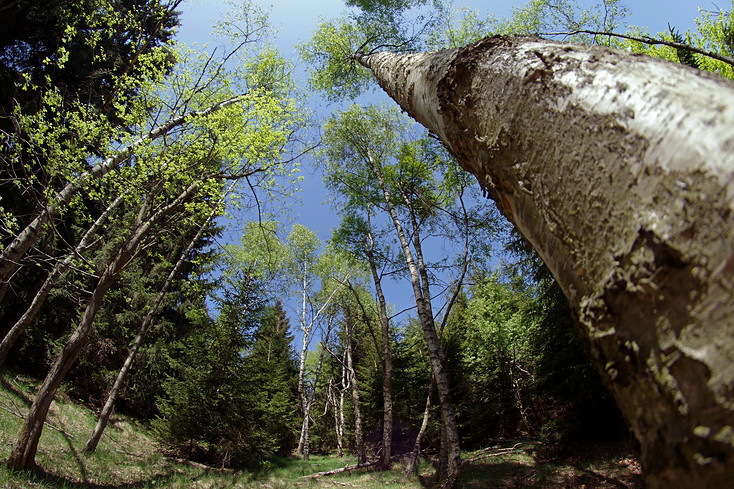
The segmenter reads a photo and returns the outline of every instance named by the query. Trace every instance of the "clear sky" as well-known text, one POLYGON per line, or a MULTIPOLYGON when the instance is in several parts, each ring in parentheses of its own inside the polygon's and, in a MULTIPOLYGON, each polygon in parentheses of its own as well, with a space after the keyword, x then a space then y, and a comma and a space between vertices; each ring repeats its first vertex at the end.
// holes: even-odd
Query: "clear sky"
MULTIPOLYGON (((342 0, 274 0, 270 9, 270 22, 277 31, 275 42, 282 54, 298 63, 295 51, 296 44, 307 41, 319 20, 335 18, 345 10, 342 0)), ((719 10, 711 1, 687 0, 621 0, 629 11, 628 24, 647 28, 651 34, 668 30, 668 23, 682 32, 695 27, 694 20, 698 15, 698 6, 712 10, 719 10)), ((304 162, 302 203, 294 207, 294 220, 317 232, 322 241, 328 239, 332 228, 338 224, 338 217, 329 204, 319 174, 309 170, 309 163, 307 158, 304 162)), ((214 47, 210 36, 212 22, 227 10, 227 0, 186 0, 181 8, 182 16, 178 39, 186 43, 210 43, 210 49, 214 47)), ((477 0, 455 0, 455 6, 470 6, 485 15, 492 13, 498 18, 510 17, 513 6, 522 6, 525 2, 506 0, 483 1, 477 0)), ((408 284, 404 283, 400 286, 393 284, 387 292, 388 298, 399 310, 411 304, 412 293, 408 284)), ((238 229, 229 229, 224 238, 230 242, 238 242, 238 229)), ((383 94, 376 94, 369 102, 379 102, 388 98, 383 94)), ((323 106, 317 113, 327 116, 331 108, 323 106)), ((600 2, 580 0, 581 5, 592 5, 600 2)), ((303 76, 304 68, 300 65, 296 75, 303 76)), ((728 0, 722 0, 721 7, 728 8, 728 0)), ((314 98, 314 104, 319 102, 314 98)))

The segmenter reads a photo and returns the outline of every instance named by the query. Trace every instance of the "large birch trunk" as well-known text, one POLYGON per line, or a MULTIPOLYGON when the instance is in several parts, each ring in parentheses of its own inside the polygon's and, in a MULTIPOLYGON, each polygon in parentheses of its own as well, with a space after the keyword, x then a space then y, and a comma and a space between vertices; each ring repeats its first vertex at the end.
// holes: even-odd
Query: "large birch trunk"
POLYGON ((734 480, 734 301, 730 292, 734 278, 734 85, 728 81, 667 62, 600 47, 570 45, 533 38, 496 37, 454 50, 400 56, 385 52, 359 58, 361 63, 372 69, 381 85, 404 109, 438 136, 536 249, 561 285, 578 319, 578 328, 592 359, 612 391, 639 445, 648 487, 725 488, 734 480))

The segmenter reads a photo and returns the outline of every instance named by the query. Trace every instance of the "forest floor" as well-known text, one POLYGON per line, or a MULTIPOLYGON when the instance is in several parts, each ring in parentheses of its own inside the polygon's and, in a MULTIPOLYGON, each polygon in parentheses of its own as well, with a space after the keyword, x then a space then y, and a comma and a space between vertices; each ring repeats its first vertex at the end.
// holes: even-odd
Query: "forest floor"
MULTIPOLYGON (((429 462, 422 462, 417 476, 407 479, 402 474, 403 464, 396 463, 392 471, 379 472, 362 469, 330 476, 308 477, 315 473, 335 469, 356 462, 346 457, 315 455, 308 462, 297 459, 275 459, 262 463, 257 471, 237 472, 209 467, 164 455, 143 425, 122 416, 114 416, 95 453, 85 454, 82 448, 95 423, 94 413, 72 401, 62 393, 52 405, 36 458, 38 468, 33 471, 13 473, 0 464, 0 488, 69 488, 119 489, 148 488, 244 488, 275 489, 308 488, 382 488, 389 489, 434 487, 433 468, 429 462)), ((490 488, 617 488, 640 489, 644 487, 639 463, 626 447, 620 444, 598 444, 568 447, 554 460, 539 460, 536 441, 519 442, 463 453, 462 487, 469 489, 490 488)), ((27 378, 9 376, 2 379, 0 390, 0 462, 7 459, 27 413, 36 384, 27 378)))

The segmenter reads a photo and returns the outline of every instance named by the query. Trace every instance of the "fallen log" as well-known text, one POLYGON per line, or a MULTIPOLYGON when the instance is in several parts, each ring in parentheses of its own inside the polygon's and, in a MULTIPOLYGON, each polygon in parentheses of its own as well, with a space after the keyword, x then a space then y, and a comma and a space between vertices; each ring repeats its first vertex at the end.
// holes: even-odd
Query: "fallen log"
POLYGON ((349 465, 339 468, 307 475, 300 477, 303 478, 317 478, 319 477, 333 475, 354 470, 373 466, 377 465, 378 461, 374 461, 370 462, 349 465))

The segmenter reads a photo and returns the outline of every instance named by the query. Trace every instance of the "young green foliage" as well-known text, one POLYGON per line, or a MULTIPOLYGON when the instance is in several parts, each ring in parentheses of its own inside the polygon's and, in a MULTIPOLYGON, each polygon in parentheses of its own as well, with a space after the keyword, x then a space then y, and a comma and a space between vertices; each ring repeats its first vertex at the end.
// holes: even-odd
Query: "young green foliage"
POLYGON ((695 67, 706 71, 710 71, 727 78, 734 79, 734 66, 729 62, 687 50, 682 47, 675 47, 653 43, 658 39, 668 42, 674 42, 700 49, 705 52, 720 54, 731 59, 734 55, 734 17, 732 13, 734 6, 734 1, 729 11, 721 10, 715 13, 707 10, 699 9, 700 14, 696 21, 696 30, 680 33, 672 27, 667 32, 659 33, 651 38, 651 42, 642 42, 649 39, 645 29, 638 27, 633 27, 628 34, 638 39, 621 39, 617 41, 616 46, 638 53, 642 53, 695 67))

